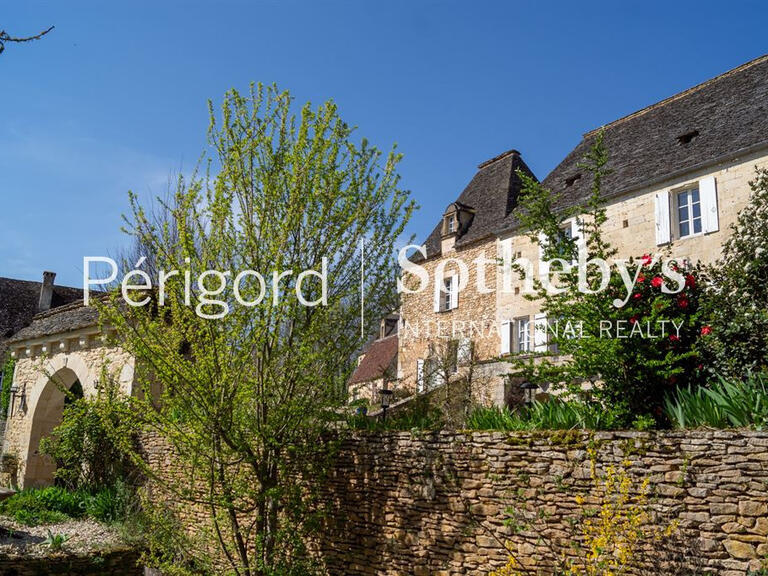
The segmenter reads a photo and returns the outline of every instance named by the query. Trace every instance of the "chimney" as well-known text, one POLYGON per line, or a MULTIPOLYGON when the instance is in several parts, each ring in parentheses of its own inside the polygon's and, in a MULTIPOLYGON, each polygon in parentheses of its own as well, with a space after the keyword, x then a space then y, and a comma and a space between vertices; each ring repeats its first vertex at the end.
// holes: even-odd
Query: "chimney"
POLYGON ((56 274, 55 272, 45 271, 43 274, 43 281, 41 286, 38 310, 39 312, 48 311, 51 307, 53 292, 54 281, 56 274))

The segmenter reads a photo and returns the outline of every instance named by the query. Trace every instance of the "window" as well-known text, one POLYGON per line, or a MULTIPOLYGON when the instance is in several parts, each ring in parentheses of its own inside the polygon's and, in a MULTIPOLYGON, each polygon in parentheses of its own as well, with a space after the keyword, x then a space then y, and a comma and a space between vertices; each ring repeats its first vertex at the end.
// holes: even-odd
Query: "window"
POLYGON ((452 310, 458 307, 458 275, 453 275, 444 278, 442 288, 439 294, 439 311, 443 312, 452 310))
POLYGON ((448 233, 452 233, 455 232, 456 228, 456 217, 454 216, 449 216, 448 219, 447 225, 447 229, 448 233))
POLYGON ((531 332, 530 317, 523 317, 516 320, 517 330, 517 352, 529 352, 531 349, 531 332))
POLYGON ((681 191, 677 193, 677 213, 678 233, 680 238, 697 234, 702 233, 702 225, 700 197, 698 188, 681 191))

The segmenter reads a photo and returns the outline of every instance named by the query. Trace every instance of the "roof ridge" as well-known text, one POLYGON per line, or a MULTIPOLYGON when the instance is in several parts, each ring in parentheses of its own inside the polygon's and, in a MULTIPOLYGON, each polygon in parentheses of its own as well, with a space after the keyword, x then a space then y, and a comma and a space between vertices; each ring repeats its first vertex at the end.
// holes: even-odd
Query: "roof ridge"
POLYGON ((493 163, 506 157, 511 155, 515 155, 520 156, 520 152, 515 149, 510 149, 495 156, 485 161, 478 164, 477 168, 482 169, 493 163))
POLYGON ((768 61, 768 54, 765 54, 736 67, 687 89, 627 115, 584 133, 582 138, 586 138, 595 134, 601 130, 612 127, 656 109, 677 100, 689 95, 725 78, 743 71, 763 62, 768 61))

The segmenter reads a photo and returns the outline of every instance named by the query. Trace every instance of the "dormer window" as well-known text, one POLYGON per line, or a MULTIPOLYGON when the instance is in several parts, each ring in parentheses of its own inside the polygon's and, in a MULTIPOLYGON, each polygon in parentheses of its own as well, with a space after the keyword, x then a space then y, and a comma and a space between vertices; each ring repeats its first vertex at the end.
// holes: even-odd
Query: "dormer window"
POLYGON ((450 205, 445 212, 443 216, 443 221, 441 229, 441 234, 444 238, 450 236, 459 236, 465 232, 471 221, 474 211, 468 207, 457 202, 450 205))

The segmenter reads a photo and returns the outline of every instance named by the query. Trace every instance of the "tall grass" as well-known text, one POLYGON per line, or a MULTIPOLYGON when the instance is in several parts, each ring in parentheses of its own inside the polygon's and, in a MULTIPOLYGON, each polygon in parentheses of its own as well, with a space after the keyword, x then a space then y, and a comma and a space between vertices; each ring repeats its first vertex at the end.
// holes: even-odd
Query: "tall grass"
POLYGON ((709 387, 702 387, 695 389, 681 389, 665 399, 665 411, 671 423, 677 428, 711 427, 716 428, 739 427, 751 427, 762 429, 768 426, 768 381, 764 375, 752 375, 743 381, 727 381, 721 378, 709 387))
POLYGON ((546 402, 535 402, 516 411, 512 411, 507 408, 491 407, 477 407, 469 416, 467 420, 467 428, 479 430, 497 430, 508 431, 540 429, 545 430, 582 429, 610 429, 614 427, 613 419, 610 412, 604 410, 599 406, 578 402, 553 399, 546 402))

